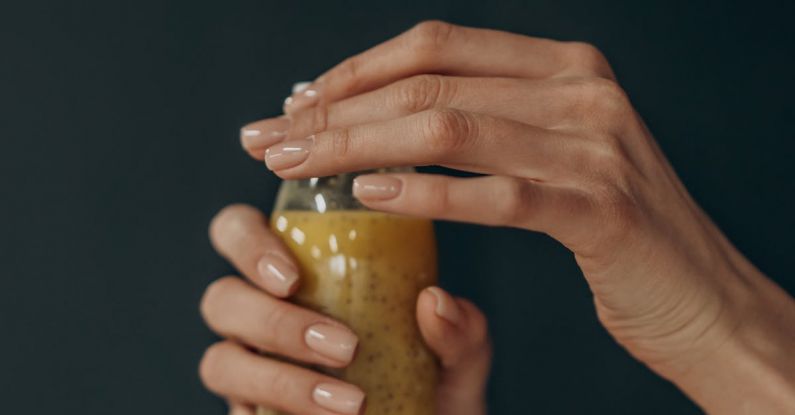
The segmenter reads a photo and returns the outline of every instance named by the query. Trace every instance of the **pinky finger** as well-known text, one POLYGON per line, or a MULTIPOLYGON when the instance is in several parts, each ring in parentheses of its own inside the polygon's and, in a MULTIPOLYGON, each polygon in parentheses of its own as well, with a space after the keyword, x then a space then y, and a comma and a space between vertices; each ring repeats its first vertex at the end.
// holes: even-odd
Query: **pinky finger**
POLYGON ((489 176, 474 178, 456 178, 440 175, 418 174, 376 174, 358 176, 354 182, 354 195, 363 203, 372 209, 415 216, 475 223, 487 225, 520 227, 549 234, 565 243, 583 224, 591 207, 591 202, 585 193, 575 189, 558 187, 522 179, 502 176, 489 176))
POLYGON ((253 407, 246 405, 234 402, 229 402, 229 410, 228 415, 255 415, 255 411, 253 407))

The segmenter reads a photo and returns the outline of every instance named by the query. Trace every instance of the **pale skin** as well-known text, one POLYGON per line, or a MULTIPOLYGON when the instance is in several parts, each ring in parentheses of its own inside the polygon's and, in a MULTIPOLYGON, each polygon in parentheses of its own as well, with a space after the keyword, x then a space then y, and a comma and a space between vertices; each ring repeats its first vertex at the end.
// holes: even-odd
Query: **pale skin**
MULTIPOLYGON (((388 166, 440 165, 485 175, 466 179, 424 174, 360 175, 353 193, 369 208, 393 213, 498 226, 508 226, 546 233, 572 251, 593 293, 595 308, 601 323, 630 354, 676 386, 709 414, 795 414, 795 300, 755 267, 728 240, 689 195, 616 80, 607 61, 597 49, 584 43, 553 41, 432 21, 420 24, 401 35, 338 64, 285 102, 285 116, 255 122, 242 129, 243 148, 282 178, 295 179, 388 166)), ((210 347, 201 364, 201 375, 208 388, 229 400, 234 414, 251 414, 255 404, 302 414, 359 413, 364 395, 353 385, 345 385, 333 410, 328 402, 318 402, 316 385, 334 381, 307 370, 273 361, 249 351, 253 347, 314 364, 343 365, 308 349, 302 332, 312 322, 329 319, 284 301, 297 287, 297 280, 281 285, 261 272, 267 254, 276 252, 285 268, 294 267, 282 245, 268 232, 263 215, 248 206, 233 206, 222 211, 212 224, 212 242, 251 282, 229 277, 210 286, 201 308, 210 327, 229 340, 210 347)), ((431 348, 441 357, 444 374, 438 404, 439 415, 484 415, 483 390, 491 356, 484 316, 470 303, 433 288, 420 294, 417 305, 418 325, 431 348)))

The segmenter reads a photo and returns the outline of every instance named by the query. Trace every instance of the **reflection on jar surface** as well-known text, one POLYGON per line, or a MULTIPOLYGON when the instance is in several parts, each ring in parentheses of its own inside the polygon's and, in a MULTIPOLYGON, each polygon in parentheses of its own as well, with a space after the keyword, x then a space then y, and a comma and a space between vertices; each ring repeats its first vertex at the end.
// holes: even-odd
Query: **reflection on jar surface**
MULTIPOLYGON (((365 210, 331 210, 323 212, 290 209, 273 212, 272 228, 293 252, 301 268, 301 286, 292 301, 333 317, 347 324, 360 338, 359 348, 352 364, 342 369, 314 368, 361 387, 367 394, 367 415, 430 415, 435 413, 435 388, 437 381, 437 363, 435 357, 426 349, 417 327, 415 312, 417 296, 422 289, 436 283, 437 262, 435 241, 432 223, 427 220, 398 216, 365 210)), ((275 413, 260 409, 259 415, 275 413)))

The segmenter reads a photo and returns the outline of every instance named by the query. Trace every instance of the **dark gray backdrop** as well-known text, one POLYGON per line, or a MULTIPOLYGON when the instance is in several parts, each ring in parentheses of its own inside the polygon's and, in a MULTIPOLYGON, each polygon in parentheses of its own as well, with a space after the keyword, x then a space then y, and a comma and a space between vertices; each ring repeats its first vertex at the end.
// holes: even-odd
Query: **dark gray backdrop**
MULTIPOLYGON (((242 201, 269 208, 278 182, 259 164, 248 159, 238 147, 237 129, 245 122, 276 113, 292 82, 312 78, 338 60, 397 34, 422 19, 435 18, 541 36, 588 41, 600 46, 690 190, 744 253, 791 292, 795 291, 793 244, 793 105, 795 62, 791 2, 766 0, 741 3, 713 2, 551 0, 520 2, 437 1, 413 4, 401 2, 145 1, 5 1, 0 8, 0 233, 0 413, 127 414, 223 414, 222 403, 204 391, 196 377, 196 362, 213 337, 198 319, 197 303, 205 284, 231 270, 211 250, 206 238, 207 221, 225 204, 242 201)), ((438 224, 444 286, 476 300, 491 318, 497 354, 490 391, 490 406, 494 414, 555 413, 699 413, 683 395, 627 356, 598 325, 587 289, 570 254, 549 238, 527 232, 444 223, 438 224)))

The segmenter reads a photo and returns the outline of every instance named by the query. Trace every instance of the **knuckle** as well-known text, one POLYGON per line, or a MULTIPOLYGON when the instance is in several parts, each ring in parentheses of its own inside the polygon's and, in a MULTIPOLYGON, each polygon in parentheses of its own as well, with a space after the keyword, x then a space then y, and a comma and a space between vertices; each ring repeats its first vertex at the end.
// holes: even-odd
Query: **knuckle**
POLYGON ((418 75, 401 82, 396 89, 396 95, 397 106, 404 109, 410 113, 414 113, 433 108, 437 103, 442 90, 443 78, 438 75, 418 75))
POLYGON ((263 330, 260 336, 260 341, 264 347, 278 347, 280 342, 290 343, 290 339, 275 334, 289 328, 298 327, 294 321, 290 321, 292 316, 285 308, 275 304, 267 308, 263 308, 262 315, 259 320, 262 321, 263 330))
POLYGON ((361 66, 360 57, 358 55, 349 57, 344 60, 329 74, 329 78, 334 78, 328 83, 340 83, 346 85, 349 90, 356 90, 358 87, 360 70, 361 66))
POLYGON ((224 370, 224 356, 234 347, 229 341, 224 341, 213 344, 206 349, 200 361, 199 368, 199 376, 206 388, 214 391, 218 391, 221 384, 223 384, 224 370))
POLYGON ((265 381, 265 389, 271 396, 278 397, 286 397, 294 395, 296 389, 292 378, 289 373, 283 370, 272 370, 268 375, 265 381))
POLYGON ((240 282, 238 278, 230 276, 225 276, 213 282, 206 288, 204 293, 200 302, 200 310, 206 321, 210 321, 214 319, 216 310, 218 305, 223 303, 222 299, 229 295, 230 291, 237 286, 240 282))
POLYGON ((341 128, 332 132, 329 140, 330 150, 333 157, 338 160, 346 159, 349 155, 351 148, 351 130, 348 128, 341 128))
POLYGON ((636 201, 626 192, 615 186, 604 190, 598 195, 597 199, 603 223, 605 227, 602 237, 611 245, 619 240, 625 239, 632 230, 636 228, 640 219, 639 210, 636 201))
POLYGON ((322 132, 326 130, 328 126, 328 119, 329 109, 327 104, 323 103, 320 103, 312 108, 312 116, 311 120, 312 124, 312 133, 318 133, 322 132))
POLYGON ((568 42, 565 46, 566 54, 571 65, 578 67, 599 75, 610 74, 609 66, 606 59, 600 50, 592 44, 584 42, 576 42, 568 42))
POLYGON ((210 237, 219 252, 221 247, 228 245, 227 243, 230 239, 242 237, 250 233, 250 226, 248 226, 251 218, 261 217, 262 213, 254 207, 244 204, 234 204, 226 207, 219 211, 211 221, 209 229, 210 237))
POLYGON ((609 134, 594 134, 590 136, 594 143, 589 152, 590 163, 596 171, 607 175, 612 183, 620 181, 628 175, 631 164, 629 157, 620 140, 615 135, 609 134))
POLYGON ((495 202, 494 212, 496 221, 498 225, 515 225, 520 223, 526 214, 529 204, 531 190, 529 186, 521 180, 515 179, 508 179, 497 182, 498 184, 495 188, 496 194, 494 198, 495 202))
POLYGON ((623 120, 626 113, 631 107, 627 96, 624 90, 615 82, 611 80, 603 78, 593 78, 585 80, 579 80, 571 84, 574 90, 575 107, 584 115, 588 117, 594 117, 601 120, 616 121, 623 120))
POLYGON ((470 138, 476 135, 476 124, 470 115, 462 111, 451 109, 439 109, 429 111, 427 120, 426 135, 431 152, 437 155, 442 155, 457 152, 466 146, 470 138))
POLYGON ((427 20, 419 23, 412 28, 409 33, 409 39, 415 51, 433 53, 442 49, 448 44, 455 31, 455 26, 449 23, 437 20, 427 20))

